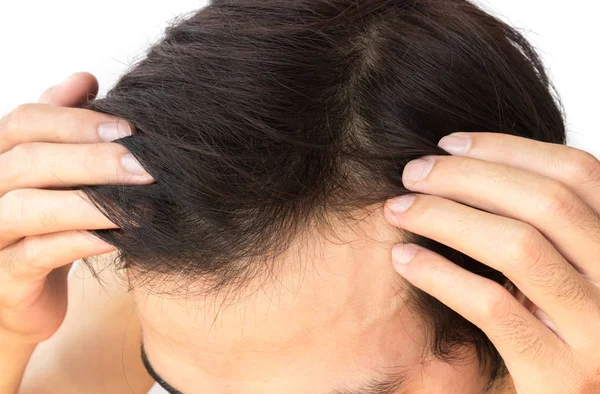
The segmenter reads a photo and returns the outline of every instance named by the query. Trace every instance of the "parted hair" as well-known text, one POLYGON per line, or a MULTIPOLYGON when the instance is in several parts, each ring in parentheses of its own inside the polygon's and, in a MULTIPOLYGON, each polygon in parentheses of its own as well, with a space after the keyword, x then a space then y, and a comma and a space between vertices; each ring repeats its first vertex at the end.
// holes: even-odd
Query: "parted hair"
MULTIPOLYGON (((133 186, 108 185, 84 187, 84 192, 120 229, 94 232, 119 249, 118 264, 140 280, 153 277, 202 280, 207 293, 242 285, 250 279, 274 270, 268 259, 286 250, 292 241, 313 227, 325 225, 331 216, 354 221, 356 211, 409 192, 402 184, 402 170, 408 161, 426 155, 446 155, 436 144, 443 136, 458 131, 482 131, 512 134, 553 143, 565 144, 565 128, 561 106, 538 56, 520 32, 464 0, 219 0, 172 23, 158 42, 124 74, 106 96, 92 101, 87 108, 125 118, 138 130, 134 135, 119 140, 157 181, 151 185, 133 186)), ((485 335, 476 327, 426 293, 411 288, 410 306, 428 323, 431 354, 450 361, 456 346, 473 346, 491 383, 506 372, 501 358, 485 335)), ((422 236, 410 234, 410 241, 431 249, 466 269, 511 287, 505 276, 465 255, 422 236)))

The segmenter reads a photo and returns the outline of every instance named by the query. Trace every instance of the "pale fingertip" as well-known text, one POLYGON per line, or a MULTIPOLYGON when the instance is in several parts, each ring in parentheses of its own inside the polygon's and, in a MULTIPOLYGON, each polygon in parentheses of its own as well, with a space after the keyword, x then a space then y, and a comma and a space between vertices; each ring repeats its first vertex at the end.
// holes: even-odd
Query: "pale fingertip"
POLYGON ((392 260, 396 269, 400 269, 407 264, 412 261, 417 252, 417 247, 412 244, 401 244, 395 246, 392 250, 392 260))
POLYGON ((549 317, 545 312, 538 308, 534 313, 534 316, 541 322, 551 330, 556 333, 557 331, 556 327, 549 317))
POLYGON ((417 197, 413 194, 403 195, 404 196, 395 197, 387 201, 386 207, 394 214, 400 214, 405 212, 411 207, 417 197))
POLYGON ((384 208, 384 215, 385 219, 393 226, 398 227, 402 226, 397 216, 387 204, 384 208))
POLYGON ((102 254, 110 252, 116 250, 116 247, 113 245, 100 238, 96 235, 89 231, 85 233, 94 244, 95 249, 97 253, 94 254, 102 254))
POLYGON ((60 82, 52 86, 42 93, 38 101, 41 103, 50 104, 54 103, 53 97, 55 92, 60 88, 69 84, 73 79, 77 77, 79 73, 73 73, 65 78, 60 82))
POLYGON ((77 260, 73 262, 70 268, 67 276, 67 280, 70 280, 74 272, 77 268, 80 263, 81 260, 77 260))
POLYGON ((43 92, 40 96, 38 100, 39 103, 44 104, 50 104, 52 101, 53 93, 56 89, 56 85, 50 87, 43 92))
POLYGON ((99 125, 98 130, 98 135, 101 140, 105 142, 111 142, 132 135, 132 129, 128 122, 121 120, 116 120, 118 121, 104 123, 99 125))
POLYGON ((584 274, 580 274, 593 285, 596 287, 600 288, 600 283, 597 282, 593 280, 588 276, 590 275, 584 274))
POLYGON ((461 156, 466 155, 471 148, 472 140, 468 134, 460 132, 456 132, 448 135, 444 137, 439 141, 438 146, 450 153, 454 155, 461 156))
POLYGON ((403 182, 407 187, 412 186, 417 183, 423 181, 428 176, 432 169, 434 165, 434 158, 420 158, 422 159, 411 160, 405 167, 403 173, 403 182))
POLYGON ((136 177, 131 179, 131 182, 137 182, 141 180, 150 182, 154 181, 153 177, 149 174, 139 162, 132 154, 128 152, 121 157, 121 163, 124 169, 132 175, 136 177))

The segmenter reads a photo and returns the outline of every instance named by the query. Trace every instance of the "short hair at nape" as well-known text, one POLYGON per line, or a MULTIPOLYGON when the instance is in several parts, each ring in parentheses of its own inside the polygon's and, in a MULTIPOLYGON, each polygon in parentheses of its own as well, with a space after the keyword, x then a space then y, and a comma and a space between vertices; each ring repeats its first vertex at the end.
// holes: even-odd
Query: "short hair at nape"
MULTIPOLYGON (((87 108, 123 117, 136 126, 137 134, 117 141, 129 149, 157 182, 146 186, 89 186, 82 190, 120 229, 94 232, 120 250, 119 263, 140 280, 158 275, 203 280, 208 292, 242 284, 275 268, 264 262, 285 250, 291 242, 313 227, 325 224, 332 214, 351 221, 356 211, 409 191, 402 186, 402 169, 408 161, 422 156, 447 154, 436 145, 440 138, 455 131, 482 131, 512 134, 553 143, 565 144, 565 126, 560 104, 537 53, 519 32, 465 0, 219 0, 169 26, 163 38, 149 49, 145 57, 124 74, 106 96, 90 103, 87 108)), ((431 330, 431 349, 434 356, 451 359, 451 350, 462 345, 474 345, 485 371, 494 379, 506 372, 499 354, 479 329, 428 295, 413 288, 411 306, 423 316, 431 330)), ((509 283, 502 274, 454 250, 418 235, 413 241, 447 257, 459 265, 502 284, 509 283)))

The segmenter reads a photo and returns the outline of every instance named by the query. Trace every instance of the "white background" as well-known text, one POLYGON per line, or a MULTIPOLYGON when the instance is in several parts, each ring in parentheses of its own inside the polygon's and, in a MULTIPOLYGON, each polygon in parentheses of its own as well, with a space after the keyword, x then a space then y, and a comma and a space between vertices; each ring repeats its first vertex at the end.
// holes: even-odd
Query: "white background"
MULTIPOLYGON (((134 61, 143 55, 144 50, 160 36, 165 26, 176 16, 202 7, 207 2, 199 0, 172 0, 166 1, 132 0, 77 1, 73 0, 0 0, 0 115, 21 103, 34 101, 45 88, 58 82, 71 73, 77 71, 90 71, 99 78, 102 95, 128 67, 134 61)), ((565 105, 569 130, 569 144, 587 150, 600 157, 600 130, 596 117, 600 112, 598 95, 600 91, 600 25, 597 21, 599 6, 597 0, 479 0, 485 7, 521 29, 542 54, 565 105)))

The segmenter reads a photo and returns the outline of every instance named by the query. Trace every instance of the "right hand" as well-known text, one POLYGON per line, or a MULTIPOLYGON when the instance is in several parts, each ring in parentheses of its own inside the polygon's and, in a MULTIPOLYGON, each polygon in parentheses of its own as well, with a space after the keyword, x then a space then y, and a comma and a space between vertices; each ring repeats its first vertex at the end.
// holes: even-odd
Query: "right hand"
POLYGON ((67 275, 71 262, 86 257, 98 255, 113 251, 114 247, 94 237, 84 230, 111 229, 115 226, 76 190, 47 190, 82 185, 111 184, 148 184, 155 181, 146 172, 134 173, 127 170, 133 162, 124 163, 123 159, 133 159, 124 147, 110 141, 127 136, 133 128, 125 121, 112 116, 74 107, 82 104, 96 95, 98 87, 95 77, 86 73, 78 73, 43 93, 39 103, 21 105, 0 120, 0 345, 13 346, 36 344, 52 336, 61 325, 67 311, 67 275))

